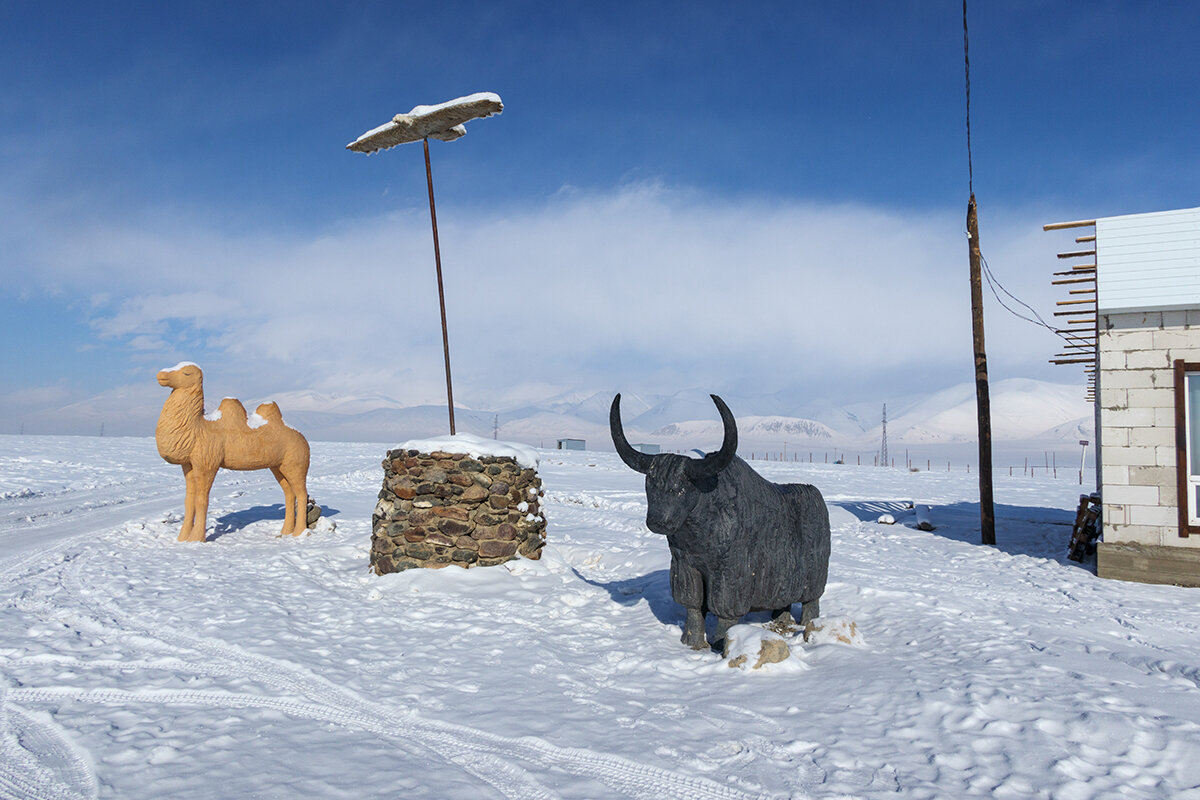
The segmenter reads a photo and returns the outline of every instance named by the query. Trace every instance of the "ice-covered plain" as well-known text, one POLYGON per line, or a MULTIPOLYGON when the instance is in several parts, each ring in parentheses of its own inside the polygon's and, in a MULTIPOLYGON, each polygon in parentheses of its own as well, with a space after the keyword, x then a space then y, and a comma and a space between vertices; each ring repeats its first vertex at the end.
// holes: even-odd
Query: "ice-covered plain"
POLYGON ((183 496, 182 475, 158 458, 152 438, 0 437, 0 797, 25 798, 493 798, 1186 797, 1200 793, 1200 611, 1194 590, 1104 581, 1063 557, 1080 486, 1071 479, 997 475, 997 548, 979 546, 976 474, 785 462, 754 462, 771 480, 813 482, 824 492, 833 520, 833 557, 822 610, 830 626, 855 624, 860 640, 791 640, 792 658, 758 669, 731 669, 717 653, 687 651, 678 641, 684 614, 670 599, 666 542, 645 529, 642 481, 611 453, 540 451, 549 539, 542 558, 489 569, 416 571, 378 578, 368 571, 369 526, 387 444, 314 443, 310 490, 333 523, 301 538, 278 538, 282 495, 268 473, 221 473, 213 490, 207 544, 176 543, 183 496), (934 532, 912 529, 911 500, 933 506, 934 532), (898 525, 876 523, 887 512, 898 525))

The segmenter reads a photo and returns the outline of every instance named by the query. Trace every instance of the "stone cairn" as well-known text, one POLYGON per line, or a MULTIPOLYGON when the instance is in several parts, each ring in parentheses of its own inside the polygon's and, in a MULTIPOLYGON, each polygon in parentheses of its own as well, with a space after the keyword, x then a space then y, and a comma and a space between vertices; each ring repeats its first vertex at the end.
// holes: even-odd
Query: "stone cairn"
POLYGON ((375 573, 379 575, 415 568, 441 568, 453 563, 464 568, 496 565, 521 556, 538 560, 545 540, 545 519, 540 515, 541 480, 534 468, 522 468, 512 456, 484 456, 477 458, 437 451, 425 454, 417 450, 390 450, 382 464, 385 476, 373 517, 370 562, 375 573))

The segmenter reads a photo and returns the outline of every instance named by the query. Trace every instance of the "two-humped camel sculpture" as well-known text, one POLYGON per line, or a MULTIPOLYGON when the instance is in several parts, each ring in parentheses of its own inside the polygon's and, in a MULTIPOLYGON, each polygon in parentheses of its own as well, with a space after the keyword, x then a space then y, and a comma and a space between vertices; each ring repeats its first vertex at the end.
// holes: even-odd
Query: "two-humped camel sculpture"
POLYGON ((284 492, 285 518, 281 534, 300 535, 306 528, 306 509, 308 500, 306 480, 310 459, 309 445, 303 435, 284 424, 277 403, 271 402, 258 405, 254 428, 241 401, 233 398, 222 399, 218 414, 205 417, 201 369, 193 363, 184 362, 157 374, 158 383, 172 389, 163 407, 156 429, 158 453, 169 463, 181 465, 186 481, 185 512, 178 541, 205 541, 210 490, 219 469, 245 470, 270 469, 284 492))

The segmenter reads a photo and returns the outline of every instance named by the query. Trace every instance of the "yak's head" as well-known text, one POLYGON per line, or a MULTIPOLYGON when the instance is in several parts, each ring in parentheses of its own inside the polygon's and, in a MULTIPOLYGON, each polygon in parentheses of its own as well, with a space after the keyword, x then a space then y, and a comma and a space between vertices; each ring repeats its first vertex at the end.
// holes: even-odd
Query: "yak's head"
POLYGON ((724 439, 721 448, 698 459, 672 454, 645 454, 634 449, 628 442, 624 434, 619 410, 620 394, 616 394, 610 410, 610 431, 618 454, 629 467, 646 475, 647 513, 647 526, 652 532, 668 534, 679 530, 703 495, 717 489, 719 473, 726 468, 733 459, 737 448, 737 433, 735 420, 725 403, 717 395, 711 395, 723 421, 724 439))

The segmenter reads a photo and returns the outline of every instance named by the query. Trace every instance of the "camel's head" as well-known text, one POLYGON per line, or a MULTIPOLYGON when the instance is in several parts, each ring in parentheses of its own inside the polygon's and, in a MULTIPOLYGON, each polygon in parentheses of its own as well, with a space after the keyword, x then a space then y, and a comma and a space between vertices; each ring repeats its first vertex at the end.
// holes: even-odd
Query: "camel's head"
POLYGON ((175 366, 161 371, 157 375, 157 380, 160 385, 176 389, 187 387, 196 387, 201 385, 203 374, 199 366, 191 362, 181 362, 175 366))

